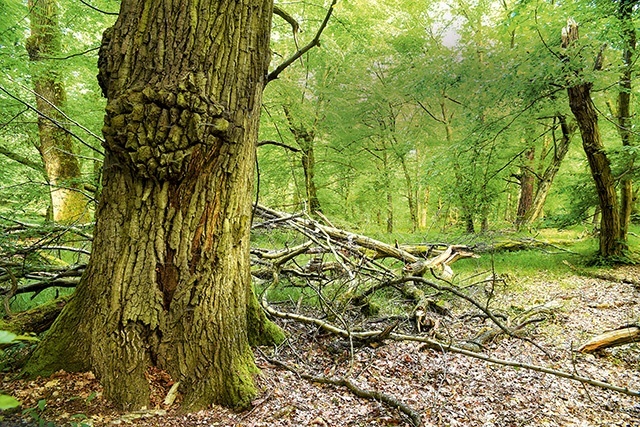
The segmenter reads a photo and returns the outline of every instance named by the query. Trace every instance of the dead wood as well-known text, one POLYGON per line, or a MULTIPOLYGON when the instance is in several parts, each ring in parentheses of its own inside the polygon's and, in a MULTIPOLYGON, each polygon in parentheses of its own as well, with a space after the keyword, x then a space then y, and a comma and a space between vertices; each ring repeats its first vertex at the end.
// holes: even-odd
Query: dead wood
MULTIPOLYGON (((540 305, 534 306, 518 316, 509 323, 517 325, 510 328, 511 332, 513 336, 522 338, 526 332, 526 327, 530 325, 545 321, 548 317, 553 315, 563 305, 556 300, 540 305)), ((475 351, 481 351, 487 343, 492 342, 505 332, 499 327, 485 327, 477 333, 474 337, 460 346, 464 348, 475 351)))
POLYGON ((631 343, 640 342, 640 327, 637 325, 627 325, 615 330, 608 331, 593 338, 579 348, 578 351, 589 353, 597 351, 602 349, 609 348, 631 343))
POLYGON ((13 315, 9 318, 4 320, 0 320, 0 330, 6 330, 20 335, 28 333, 34 333, 38 334, 46 331, 50 327, 71 297, 72 296, 64 296, 29 310, 17 313, 13 315))
POLYGON ((564 246, 576 243, 576 239, 568 240, 554 240, 544 241, 533 238, 520 238, 518 239, 507 239, 494 242, 490 244, 480 243, 472 246, 473 251, 476 253, 511 252, 526 250, 537 249, 545 251, 552 249, 556 251, 567 252, 572 252, 563 247, 564 246))
MULTIPOLYGON (((618 386, 602 381, 543 366, 495 358, 479 352, 469 350, 453 344, 427 337, 395 333, 391 332, 387 338, 397 341, 410 341, 424 343, 422 349, 426 348, 438 351, 446 351, 472 357, 489 363, 520 368, 548 374, 601 388, 636 397, 640 397, 640 391, 618 386)), ((298 314, 279 311, 268 304, 263 295, 262 304, 266 312, 273 316, 285 319, 290 319, 317 326, 328 332, 344 337, 363 339, 382 334, 381 330, 367 331, 348 331, 338 327, 326 321, 298 314)))
POLYGON ((10 277, 13 275, 12 283, 11 287, 5 288, 0 287, 0 296, 10 298, 18 294, 35 292, 35 295, 44 290, 52 287, 71 288, 76 287, 86 266, 85 264, 69 267, 51 267, 45 268, 41 266, 39 269, 34 268, 22 269, 16 273, 16 269, 5 268, 5 275, 10 277), (22 285, 17 285, 17 280, 13 279, 27 280, 32 281, 22 285))

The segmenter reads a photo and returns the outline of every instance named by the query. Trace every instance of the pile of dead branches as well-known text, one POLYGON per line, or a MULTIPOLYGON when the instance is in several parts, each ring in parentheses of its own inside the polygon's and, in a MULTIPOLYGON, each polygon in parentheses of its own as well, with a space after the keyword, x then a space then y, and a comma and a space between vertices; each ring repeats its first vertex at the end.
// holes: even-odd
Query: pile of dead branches
MULTIPOLYGON (((383 345, 386 340, 418 341, 425 348, 462 354, 492 363, 538 371, 631 395, 640 396, 640 392, 556 369, 492 357, 486 345, 502 336, 526 341, 551 362, 557 357, 528 337, 530 330, 554 314, 562 305, 556 301, 550 301, 511 316, 491 304, 497 288, 505 284, 494 271, 483 272, 466 281, 454 278, 452 263, 462 259, 479 257, 469 246, 444 244, 392 245, 335 227, 324 218, 318 220, 301 213, 289 214, 257 205, 255 210, 254 233, 291 231, 282 249, 281 235, 278 246, 271 248, 252 246, 253 275, 260 284, 262 306, 271 317, 306 323, 340 338, 335 345, 352 354, 358 347, 383 345), (388 314, 394 310, 387 306, 383 316, 374 308, 376 300, 395 301, 394 308, 402 307, 400 314, 388 314), (463 315, 456 319, 442 301, 465 304, 463 315), (462 335, 453 331, 447 324, 461 321, 466 327, 462 335), (289 300, 276 301, 271 295, 289 295, 289 300), (464 323, 464 319, 482 319, 480 323, 464 323)), ((303 372, 297 372, 304 379, 347 387, 357 394, 380 400, 406 414, 414 425, 420 424, 420 416, 411 408, 391 396, 385 396, 373 391, 356 390, 348 377, 325 377, 303 372)), ((267 357, 270 362, 287 369, 296 370, 278 361, 276 357, 267 357)))
MULTIPOLYGON (((438 243, 390 244, 336 227, 323 217, 313 218, 304 213, 285 213, 257 205, 254 209, 251 257, 252 273, 264 310, 272 317, 303 323, 336 336, 336 347, 353 356, 358 347, 383 345, 388 339, 418 342, 425 348, 458 353, 493 363, 538 371, 637 396, 639 392, 555 369, 491 357, 488 344, 502 337, 527 341, 533 350, 546 355, 552 362, 554 355, 528 337, 531 330, 554 314, 560 307, 555 300, 515 313, 494 306, 496 292, 506 284, 495 271, 485 271, 467 278, 456 276, 453 270, 455 261, 478 258, 477 250, 469 246, 438 243)), ((0 297, 4 301, 5 315, 10 316, 9 300, 19 293, 38 293, 46 288, 75 287, 85 269, 92 236, 86 228, 51 226, 44 227, 13 221, 5 222, 0 247, 0 297)), ((375 391, 358 389, 348 377, 324 377, 315 373, 297 372, 302 378, 349 388, 358 395, 382 401, 406 414, 416 426, 420 421, 420 415, 397 399, 375 391)), ((278 361, 277 352, 264 356, 271 362, 288 369, 292 368, 278 361)), ((59 303, 54 309, 62 309, 59 303)))

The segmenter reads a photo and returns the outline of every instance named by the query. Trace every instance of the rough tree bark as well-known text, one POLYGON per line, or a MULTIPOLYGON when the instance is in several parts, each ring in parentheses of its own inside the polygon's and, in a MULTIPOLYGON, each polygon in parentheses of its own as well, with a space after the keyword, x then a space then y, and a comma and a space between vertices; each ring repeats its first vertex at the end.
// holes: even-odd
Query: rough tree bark
POLYGON ((533 165, 535 158, 535 148, 531 147, 523 154, 524 159, 519 179, 520 187, 520 191, 516 216, 516 224, 519 228, 523 223, 528 213, 533 206, 535 178, 533 171, 533 165))
POLYGON ((125 409, 139 409, 149 404, 149 387, 145 374, 152 365, 167 372, 180 386, 184 409, 195 410, 216 403, 234 407, 247 407, 255 393, 252 375, 256 370, 249 344, 259 338, 278 338, 275 326, 267 322, 252 291, 250 278, 249 237, 256 139, 262 92, 267 77, 272 0, 167 0, 160 2, 123 0, 117 23, 105 32, 100 52, 98 78, 107 102, 104 130, 106 152, 102 194, 98 209, 92 258, 72 300, 65 308, 27 365, 27 373, 49 373, 58 369, 81 370, 92 369, 103 382, 105 396, 125 409))
MULTIPOLYGON (((632 127, 631 99, 634 58, 636 47, 636 32, 632 14, 634 6, 639 2, 636 0, 619 0, 618 15, 622 25, 622 34, 624 46, 623 51, 623 66, 619 84, 619 89, 617 101, 617 113, 618 131, 624 147, 631 147, 634 139, 632 127)), ((626 170, 620 181, 620 218, 621 224, 620 237, 626 240, 633 206, 633 184, 630 175, 634 165, 633 159, 629 159, 626 166, 626 170)))
MULTIPOLYGON (((601 210, 601 222, 599 242, 599 255, 604 258, 613 258, 622 256, 626 247, 621 232, 620 210, 615 185, 615 181, 604 145, 602 141, 598 123, 598 114, 591 96, 592 83, 581 81, 579 76, 573 76, 580 81, 570 84, 567 89, 570 107, 575 117, 581 133, 583 146, 595 184, 601 210)), ((562 40, 562 46, 568 49, 578 38, 578 25, 573 20, 569 20, 567 27, 563 29, 562 40)), ((598 63, 601 59, 596 59, 596 69, 598 63)))
POLYGON ((564 116, 558 115, 555 120, 557 119, 561 129, 562 135, 560 140, 556 141, 554 132, 554 141, 552 157, 549 164, 544 170, 541 176, 530 208, 525 214, 523 220, 523 224, 531 224, 541 217, 546 199, 552 184, 568 151, 574 126, 569 125, 564 116))
MULTIPOLYGON (((89 222, 88 199, 79 190, 81 176, 80 165, 74 154, 74 148, 70 134, 47 118, 38 116, 38 126, 40 143, 38 147, 44 166, 46 178, 50 186, 50 193, 52 213, 52 219, 57 222, 89 222)), ((59 74, 50 58, 60 52, 60 30, 58 22, 58 9, 56 0, 29 0, 31 34, 26 43, 26 47, 30 61, 37 109, 46 116, 62 124, 66 120, 59 111, 66 104, 66 94, 59 74)))

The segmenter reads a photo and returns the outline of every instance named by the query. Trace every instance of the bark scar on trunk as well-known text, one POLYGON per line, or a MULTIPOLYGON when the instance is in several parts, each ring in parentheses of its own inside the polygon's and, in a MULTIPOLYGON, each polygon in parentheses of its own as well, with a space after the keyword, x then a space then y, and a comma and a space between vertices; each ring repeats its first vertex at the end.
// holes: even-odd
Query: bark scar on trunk
POLYGON ((169 311, 170 305, 178 283, 179 273, 178 269, 173 262, 173 259, 176 251, 167 247, 166 254, 166 259, 164 264, 158 263, 156 267, 157 275, 157 285, 163 295, 163 308, 167 311, 169 311))

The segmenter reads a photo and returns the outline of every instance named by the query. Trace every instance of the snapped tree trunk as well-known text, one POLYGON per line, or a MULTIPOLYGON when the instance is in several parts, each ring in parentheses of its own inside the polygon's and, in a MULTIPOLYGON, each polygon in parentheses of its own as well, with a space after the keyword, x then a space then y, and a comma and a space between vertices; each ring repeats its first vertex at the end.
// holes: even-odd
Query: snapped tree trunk
MULTIPOLYGON (((633 8, 639 2, 635 0, 620 0, 618 13, 622 26, 622 34, 624 46, 623 51, 623 67, 620 79, 616 113, 619 133, 624 147, 629 147, 633 145, 633 137, 631 105, 632 82, 635 50, 636 50, 636 34, 634 22, 632 16, 633 8)), ((626 167, 620 182, 620 238, 626 241, 633 205, 633 184, 630 175, 634 165, 633 158, 628 158, 626 167)))
POLYGON ((516 215, 516 225, 521 227, 528 213, 533 208, 534 191, 535 179, 533 171, 533 165, 535 158, 535 150, 532 146, 524 154, 524 165, 521 167, 521 171, 519 179, 520 187, 520 191, 518 205, 516 215))
MULTIPOLYGON (((570 107, 575 117, 581 133, 583 149, 586 155, 599 199, 601 214, 599 245, 599 255, 604 258, 612 258, 622 256, 625 249, 624 239, 621 238, 621 229, 620 212, 615 185, 615 180, 611 170, 610 162, 602 142, 598 122, 598 115, 591 96, 592 82, 579 82, 571 85, 567 88, 570 107)), ((563 31, 563 47, 569 47, 578 37, 578 25, 571 20, 563 31)))
POLYGON ((546 199, 556 175, 559 170, 563 160, 568 152, 573 131, 572 127, 567 122, 565 116, 559 115, 557 117, 562 133, 561 139, 557 142, 554 137, 553 154, 549 164, 544 170, 539 181, 531 207, 525 214, 523 220, 523 224, 531 224, 541 217, 546 199))
POLYGON ((40 143, 38 147, 44 166, 45 173, 50 189, 52 219, 57 222, 89 222, 88 200, 79 189, 81 185, 81 174, 79 162, 74 153, 74 148, 70 134, 59 126, 66 121, 60 111, 66 103, 66 96, 63 84, 51 57, 60 52, 60 30, 58 22, 57 0, 29 0, 31 34, 26 43, 26 48, 29 55, 37 109, 41 114, 38 118, 38 126, 40 143), (54 119, 58 124, 49 120, 54 119))
POLYGON ((262 93, 267 74, 272 1, 262 0, 168 0, 161 3, 138 0, 123 0, 117 23, 105 32, 100 52, 98 80, 108 101, 104 129, 106 157, 91 260, 74 296, 29 361, 27 373, 49 373, 58 369, 81 370, 92 369, 103 382, 105 396, 127 410, 136 409, 149 405, 149 387, 145 374, 152 365, 167 372, 180 386, 184 408, 192 411, 216 403, 234 407, 247 407, 255 393, 252 376, 256 370, 249 344, 268 333, 275 339, 278 331, 267 322, 253 294, 250 281, 249 241, 255 148, 262 93))

